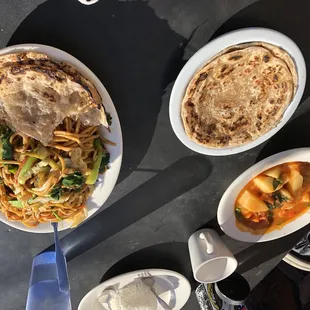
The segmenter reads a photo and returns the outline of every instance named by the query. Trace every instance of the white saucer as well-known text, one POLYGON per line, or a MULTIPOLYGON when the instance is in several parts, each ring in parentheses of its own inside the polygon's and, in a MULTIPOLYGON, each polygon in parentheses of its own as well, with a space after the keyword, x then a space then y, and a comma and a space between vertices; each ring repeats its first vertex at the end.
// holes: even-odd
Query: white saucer
MULTIPOLYGON (((182 275, 173 271, 161 269, 147 269, 145 270, 140 270, 131 272, 117 276, 106 281, 97 286, 84 296, 78 307, 78 310, 104 310, 105 308, 98 301, 98 299, 104 290, 111 287, 116 290, 123 287, 138 278, 140 278, 142 273, 149 273, 154 278, 155 282, 154 287, 160 296, 169 306, 173 310, 179 310, 185 305, 191 293, 191 286, 187 279, 182 275)), ((162 307, 158 303, 158 310, 162 310, 162 307)))

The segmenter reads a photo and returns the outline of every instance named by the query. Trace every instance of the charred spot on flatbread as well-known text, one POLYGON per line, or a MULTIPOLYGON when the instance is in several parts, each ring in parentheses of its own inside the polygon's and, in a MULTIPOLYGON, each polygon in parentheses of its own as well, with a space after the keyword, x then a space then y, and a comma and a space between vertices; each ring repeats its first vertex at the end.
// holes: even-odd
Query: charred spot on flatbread
POLYGON ((230 60, 234 60, 235 61, 240 59, 244 56, 240 55, 235 55, 233 56, 232 56, 228 59, 230 60))
POLYGON ((270 61, 270 56, 268 55, 264 55, 263 58, 264 62, 266 63, 270 61))

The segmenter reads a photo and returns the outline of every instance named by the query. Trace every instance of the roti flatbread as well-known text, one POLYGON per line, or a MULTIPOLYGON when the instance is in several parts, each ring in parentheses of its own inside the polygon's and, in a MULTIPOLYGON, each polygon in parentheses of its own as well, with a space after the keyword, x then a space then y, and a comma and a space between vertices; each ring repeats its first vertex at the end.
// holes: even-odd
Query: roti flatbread
POLYGON ((297 72, 292 58, 282 49, 273 45, 260 42, 253 42, 230 47, 211 58, 205 66, 195 74, 188 86, 182 104, 181 114, 185 130, 189 138, 199 144, 207 147, 218 148, 238 146, 253 141, 276 126, 281 119, 285 110, 293 98, 297 88, 297 72))
MULTIPOLYGON (((79 115, 89 111, 93 102, 88 92, 79 84, 74 82, 63 72, 59 70, 52 70, 49 68, 26 65, 24 66, 8 66, 0 69, 0 94, 1 110, 4 111, 14 129, 32 137, 46 144, 51 140, 54 129, 62 122, 65 117, 70 116, 80 117, 79 115)), ((99 124, 99 120, 97 120, 97 125, 99 124)))
POLYGON ((48 143, 52 137, 52 133, 56 126, 62 122, 65 117, 79 118, 84 125, 103 125, 108 128, 107 117, 103 106, 101 97, 93 84, 81 74, 72 66, 64 62, 58 62, 51 60, 46 54, 31 52, 17 53, 0 56, 0 119, 4 119, 14 129, 30 136, 40 141, 44 144, 48 143))

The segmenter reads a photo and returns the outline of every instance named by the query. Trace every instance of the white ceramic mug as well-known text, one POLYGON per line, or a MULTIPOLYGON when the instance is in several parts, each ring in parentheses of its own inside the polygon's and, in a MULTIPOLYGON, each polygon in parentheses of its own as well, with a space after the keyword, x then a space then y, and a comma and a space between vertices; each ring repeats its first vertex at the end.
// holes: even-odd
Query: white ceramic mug
POLYGON ((194 276, 197 282, 206 283, 214 283, 222 280, 226 278, 236 270, 238 263, 234 256, 221 239, 219 235, 213 229, 203 229, 192 234, 188 241, 191 263, 194 276))

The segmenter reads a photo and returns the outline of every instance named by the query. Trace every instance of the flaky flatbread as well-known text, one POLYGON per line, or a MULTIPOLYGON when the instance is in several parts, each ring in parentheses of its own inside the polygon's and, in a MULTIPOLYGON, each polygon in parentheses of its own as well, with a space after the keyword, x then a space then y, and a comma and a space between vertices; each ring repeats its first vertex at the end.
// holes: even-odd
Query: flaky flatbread
POLYGON ((46 144, 51 140, 53 131, 63 120, 67 116, 78 116, 83 113, 89 111, 93 101, 89 94, 80 84, 76 83, 60 70, 53 70, 43 67, 34 67, 29 64, 24 66, 11 66, 0 68, 0 96, 1 110, 5 111, 6 115, 9 119, 9 123, 18 131, 28 135, 46 144))
POLYGON ((67 116, 78 118, 86 125, 97 125, 101 124, 108 127, 106 114, 103 106, 101 97, 94 85, 81 74, 72 66, 64 62, 57 62, 51 59, 45 54, 33 52, 27 52, 23 53, 17 53, 0 56, 0 118, 6 120, 8 124, 16 130, 35 138, 45 144, 51 139, 53 130, 67 116))
POLYGON ((284 112, 295 94, 297 86, 297 74, 294 62, 287 52, 278 47, 263 42, 253 42, 230 47, 211 58, 204 67, 196 73, 187 88, 182 104, 181 114, 185 130, 190 139, 203 146, 215 148, 231 147, 244 144, 256 139, 276 126, 282 118, 284 112))

